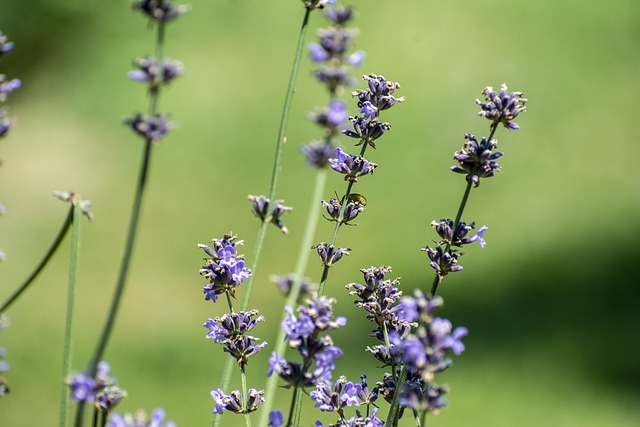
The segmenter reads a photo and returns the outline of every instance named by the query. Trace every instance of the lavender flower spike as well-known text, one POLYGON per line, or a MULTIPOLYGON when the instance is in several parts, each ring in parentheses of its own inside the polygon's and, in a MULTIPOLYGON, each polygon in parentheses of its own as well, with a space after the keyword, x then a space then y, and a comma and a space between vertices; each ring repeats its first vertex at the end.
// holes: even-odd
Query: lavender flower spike
POLYGON ((497 94, 491 86, 487 86, 482 92, 485 97, 485 102, 476 99, 476 104, 480 105, 482 110, 478 114, 496 123, 501 123, 508 129, 519 130, 519 125, 513 121, 520 113, 526 111, 526 107, 524 104, 529 100, 522 98, 523 92, 508 92, 507 86, 503 83, 500 88, 500 92, 497 94))
POLYGON ((353 156, 346 153, 339 147, 334 150, 338 157, 337 159, 329 159, 331 166, 331 168, 340 173, 345 174, 345 180, 352 182, 357 182, 358 177, 373 173, 374 169, 378 166, 376 163, 371 162, 360 156, 353 156))

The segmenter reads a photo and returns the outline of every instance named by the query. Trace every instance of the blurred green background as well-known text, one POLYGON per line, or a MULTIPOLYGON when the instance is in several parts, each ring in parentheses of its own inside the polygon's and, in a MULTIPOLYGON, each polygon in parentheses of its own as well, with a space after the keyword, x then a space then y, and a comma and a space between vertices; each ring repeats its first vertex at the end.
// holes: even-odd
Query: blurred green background
MULTIPOLYGON (((478 117, 474 100, 487 85, 525 91, 529 111, 518 118, 520 132, 499 131, 502 172, 473 191, 464 218, 489 226, 486 249, 469 248, 461 263, 466 269, 447 278, 440 291, 447 304, 442 314, 470 329, 466 351, 440 379, 451 386, 450 407, 428 421, 430 426, 637 426, 640 422, 640 343, 637 276, 640 191, 638 174, 637 109, 640 30, 640 3, 634 0, 608 2, 567 0, 442 2, 354 0, 360 33, 355 46, 368 52, 362 73, 374 72, 401 83, 406 102, 384 115, 394 128, 367 157, 381 165, 373 177, 362 179, 356 187, 370 202, 357 227, 344 229, 338 243, 354 250, 333 269, 327 293, 339 299, 336 310, 350 322, 334 339, 349 350, 336 369, 354 379, 364 371, 374 383, 378 375, 371 357, 362 357, 371 327, 355 309, 343 285, 361 279, 360 268, 391 264, 405 291, 429 287, 433 276, 422 248, 435 238, 429 221, 455 215, 465 180, 447 170, 466 133, 486 136, 489 122, 478 117)), ((129 393, 120 411, 162 406, 180 426, 210 425, 212 404, 208 391, 217 387, 224 358, 221 348, 204 339, 206 318, 223 314, 224 307, 204 302, 198 272, 203 255, 195 246, 232 230, 246 241, 244 250, 249 259, 258 226, 245 195, 267 193, 280 111, 303 9, 297 0, 262 1, 192 1, 192 12, 168 27, 166 55, 183 61, 188 72, 161 94, 160 106, 179 125, 155 150, 129 284, 107 356, 120 383, 129 393)), ((125 79, 133 58, 152 53, 154 34, 143 17, 130 11, 127 1, 4 0, 0 17, 0 28, 17 46, 0 61, 0 72, 24 81, 8 102, 16 127, 0 144, 0 198, 9 211, 0 221, 0 245, 10 258, 0 266, 0 298, 4 299, 37 263, 58 229, 68 208, 50 195, 53 190, 74 190, 93 202, 94 221, 83 225, 73 369, 82 370, 93 349, 109 303, 118 270, 142 148, 141 141, 120 123, 123 116, 146 109, 145 87, 125 79)), ((11 394, 0 401, 0 426, 57 425, 69 246, 65 244, 45 273, 8 312, 13 325, 0 335, 0 342, 9 352, 11 394)), ((304 118, 307 111, 326 102, 326 94, 310 76, 313 66, 305 59, 297 84, 278 195, 296 210, 286 218, 288 237, 271 228, 257 273, 253 303, 268 319, 254 333, 273 344, 284 301, 267 277, 293 270, 314 175, 304 164, 297 146, 317 136, 317 129, 304 118)), ((250 387, 262 388, 269 348, 249 362, 250 387)), ((340 176, 330 176, 325 198, 345 188, 340 176)), ((314 29, 328 24, 320 14, 313 13, 308 41, 315 41, 314 29)), ((307 406, 305 427, 316 420, 334 421, 307 406)), ((319 225, 317 241, 329 240, 332 224, 319 225)), ((314 255, 307 274, 316 281, 321 271, 314 255)), ((243 420, 227 414, 224 425, 236 425, 243 420)), ((277 403, 283 409, 289 406, 283 392, 277 403)))

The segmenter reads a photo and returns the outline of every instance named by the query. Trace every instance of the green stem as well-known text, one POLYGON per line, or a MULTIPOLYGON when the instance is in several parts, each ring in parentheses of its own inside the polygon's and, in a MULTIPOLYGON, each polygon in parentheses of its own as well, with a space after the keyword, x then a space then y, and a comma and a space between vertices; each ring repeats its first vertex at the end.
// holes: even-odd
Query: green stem
POLYGON ((74 216, 74 208, 72 204, 62 226, 54 240, 42 259, 32 272, 27 278, 0 307, 0 313, 5 312, 11 305, 29 286, 44 268, 58 248, 70 227, 74 216))
MULTIPOLYGON (((273 204, 275 197, 280 170, 282 151, 286 139, 285 137, 286 127, 293 96, 294 90, 308 26, 309 18, 311 10, 306 8, 299 35, 293 62, 279 126, 275 155, 271 178, 268 198, 273 204)), ((241 304, 240 311, 245 311, 248 307, 259 260, 265 238, 268 223, 262 222, 259 229, 253 253, 252 275, 246 280, 243 297, 241 304)), ((233 358, 227 358, 223 370, 221 382, 221 388, 226 390, 231 378, 231 366, 233 362, 233 358)), ((216 427, 220 425, 221 417, 216 414, 213 419, 212 425, 216 427)))
MULTIPOLYGON (((110 337, 112 333, 118 311, 123 295, 136 237, 142 202, 149 171, 151 153, 153 142, 147 138, 145 145, 131 213, 127 237, 114 293, 109 311, 94 353, 88 364, 87 370, 91 376, 95 376, 98 362, 102 359, 110 337)), ((156 35, 156 56, 159 61, 162 57, 165 29, 163 23, 159 23, 156 35)), ((150 116, 157 114, 157 106, 159 95, 158 89, 150 91, 148 111, 150 116)), ((81 427, 84 416, 84 402, 80 402, 76 414, 75 427, 81 427)))
MULTIPOLYGON (((302 388, 296 387, 297 391, 297 395, 295 401, 295 406, 293 418, 293 427, 300 427, 300 420, 302 411, 303 399, 304 394, 302 388)), ((289 426, 291 423, 291 418, 289 421, 289 426)))
POLYGON ((67 413, 69 397, 68 388, 64 381, 68 376, 70 371, 72 352, 72 343, 73 321, 75 294, 78 260, 80 248, 80 232, 81 210, 73 198, 72 202, 73 215, 71 240, 69 276, 67 299, 67 308, 66 325, 64 338, 63 357, 63 367, 62 372, 63 384, 61 396, 60 411, 60 427, 65 427, 67 422, 67 413))
POLYGON ((387 419, 384 425, 387 427, 393 427, 397 426, 398 417, 399 411, 399 399, 400 389, 402 385, 406 379, 407 373, 407 369, 408 368, 404 367, 401 372, 400 376, 396 382, 396 387, 388 415, 387 419))
POLYGON ((304 46, 304 41, 306 36, 311 9, 306 8, 299 35, 287 89, 279 127, 277 143, 268 198, 273 203, 275 197, 278 179, 280 171, 281 155, 283 146, 286 140, 285 135, 287 123, 299 67, 304 46))
POLYGON ((422 420, 417 410, 414 409, 413 412, 415 423, 417 427, 422 427, 422 420))
MULTIPOLYGON (((293 307, 299 297, 302 280, 307 266, 312 242, 317 226, 320 210, 317 206, 326 185, 327 170, 324 168, 317 171, 313 193, 311 199, 309 213, 307 219, 303 236, 299 250, 299 255, 296 264, 294 273, 295 279, 285 304, 293 307)), ((278 376, 274 374, 268 378, 265 389, 265 401, 261 406, 261 416, 259 426, 264 427, 268 425, 268 418, 273 406, 274 397, 277 384, 278 376)), ((279 357, 283 357, 286 348, 285 333, 281 328, 278 328, 275 351, 279 357)), ((284 313, 281 320, 285 319, 287 315, 284 313)))
POLYGON ((287 419, 287 423, 286 427, 291 427, 292 422, 297 404, 297 397, 300 392, 297 386, 295 386, 293 392, 292 399, 289 412, 287 419))
POLYGON ((425 411, 422 411, 420 419, 421 426, 424 427, 426 426, 426 422, 427 410, 423 410, 425 411))
MULTIPOLYGON (((244 402, 246 406, 247 404, 247 387, 246 374, 243 367, 242 367, 241 371, 242 393, 244 398, 244 402)), ((243 415, 245 415, 245 419, 246 427, 251 427, 251 423, 250 416, 248 412, 247 412, 243 415)))
MULTIPOLYGON (((467 185, 455 218, 453 229, 454 234, 457 229, 460 222, 473 185, 472 181, 468 179, 467 181, 467 185)), ((436 273, 429 296, 434 297, 441 282, 443 278, 436 273)), ((496 132, 498 123, 497 122, 493 122, 490 127, 490 133, 487 139, 489 141, 492 139, 496 132)), ((445 249, 445 252, 449 250, 451 246, 451 242, 447 242, 445 249)))

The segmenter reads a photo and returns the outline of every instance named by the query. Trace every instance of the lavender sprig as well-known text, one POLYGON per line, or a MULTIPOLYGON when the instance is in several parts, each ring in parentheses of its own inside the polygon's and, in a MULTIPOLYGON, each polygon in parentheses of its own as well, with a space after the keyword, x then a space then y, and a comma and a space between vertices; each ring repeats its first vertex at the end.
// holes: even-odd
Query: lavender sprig
POLYGON ((468 231, 474 227, 474 223, 466 224, 461 219, 472 188, 478 187, 482 179, 492 178, 500 169, 496 160, 503 156, 502 152, 494 151, 497 146, 497 141, 493 138, 499 124, 511 130, 517 130, 521 127, 513 121, 518 115, 526 110, 525 103, 529 100, 522 98, 523 92, 508 92, 506 84, 502 84, 500 93, 496 93, 490 85, 484 89, 485 101, 476 100, 476 104, 480 105, 481 109, 479 115, 491 121, 489 137, 478 139, 469 133, 465 135, 465 143, 460 151, 455 152, 454 158, 459 164, 450 168, 455 173, 464 174, 467 184, 455 220, 442 220, 434 225, 442 240, 439 245, 434 248, 428 246, 422 249, 427 253, 430 260, 430 266, 437 271, 429 295, 435 296, 439 285, 447 274, 461 270, 462 266, 458 265, 458 258, 464 254, 454 248, 477 241, 483 248, 486 242, 482 236, 488 228, 483 225, 473 237, 465 237, 468 231))

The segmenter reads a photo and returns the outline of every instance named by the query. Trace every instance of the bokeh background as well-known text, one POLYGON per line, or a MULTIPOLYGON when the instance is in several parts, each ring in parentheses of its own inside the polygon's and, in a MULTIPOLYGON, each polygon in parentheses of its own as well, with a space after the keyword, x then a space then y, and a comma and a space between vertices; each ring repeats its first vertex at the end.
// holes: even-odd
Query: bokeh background
MULTIPOLYGON (((360 33, 355 46, 368 52, 362 73, 378 73, 401 83, 406 102, 384 116, 394 127, 368 156, 380 165, 375 174, 357 184, 370 203, 358 226, 343 230, 338 243, 354 250, 332 270, 328 293, 338 299, 337 312, 348 317, 348 326, 334 335, 337 344, 349 350, 336 369, 354 379, 365 371, 373 383, 379 374, 372 359, 364 353, 370 328, 343 287, 361 279, 360 268, 391 264, 405 291, 429 287, 433 276, 422 248, 435 238, 429 221, 455 215, 465 180, 447 170, 466 133, 486 136, 489 122, 477 116, 475 101, 485 86, 505 83, 530 99, 518 133, 499 129, 502 172, 473 191, 464 218, 488 225, 486 249, 470 248, 461 260, 464 270, 447 278, 440 291, 446 303, 443 315, 470 329, 466 351, 439 380, 451 385, 450 407, 428 421, 430 426, 637 426, 640 422, 640 325, 637 269, 640 202, 637 134, 640 55, 640 4, 636 0, 596 1, 557 0, 449 2, 354 0, 360 33)), ((220 348, 204 338, 206 318, 222 314, 224 307, 203 301, 199 271, 203 254, 195 246, 232 230, 244 240, 249 258, 258 227, 245 196, 267 192, 281 106, 303 10, 298 0, 249 1, 191 1, 192 12, 168 27, 166 55, 183 61, 188 72, 162 93, 160 106, 179 126, 155 148, 129 284, 106 359, 129 396, 119 407, 123 411, 162 406, 180 426, 210 425, 212 404, 208 391, 217 388, 224 357, 220 348)), ((67 207, 50 195, 53 190, 74 190, 93 202, 95 221, 83 224, 73 367, 82 371, 93 349, 111 297, 125 236, 143 143, 120 123, 124 116, 146 109, 145 87, 125 79, 133 58, 152 53, 154 33, 126 1, 3 0, 0 27, 17 45, 0 63, 0 72, 24 82, 7 103, 17 123, 9 136, 0 142, 0 198, 9 211, 0 220, 0 245, 10 258, 0 266, 0 299, 9 295, 42 256, 63 220, 67 207)), ((40 278, 8 312, 12 324, 0 337, 9 354, 11 394, 0 401, 1 427, 57 424, 69 247, 66 243, 40 278)), ((268 319, 254 333, 272 343, 284 302, 268 275, 293 271, 314 175, 305 165, 297 146, 317 137, 317 129, 304 118, 307 111, 326 102, 326 94, 310 76, 313 66, 305 59, 297 84, 278 195, 296 210, 287 219, 288 237, 271 228, 257 272, 253 303, 268 319)), ((250 386, 262 388, 269 349, 249 362, 250 386)), ((328 25, 322 14, 313 13, 308 41, 315 41, 314 29, 328 25)), ((315 419, 334 421, 306 406, 304 426, 312 426, 315 419)), ((330 175, 325 198, 344 188, 343 180, 330 175)), ((322 222, 316 241, 329 240, 332 225, 322 222)), ((307 274, 316 281, 321 271, 314 255, 307 274)), ((235 425, 243 420, 228 414, 224 425, 235 425)), ((277 406, 288 408, 284 392, 277 406)))

